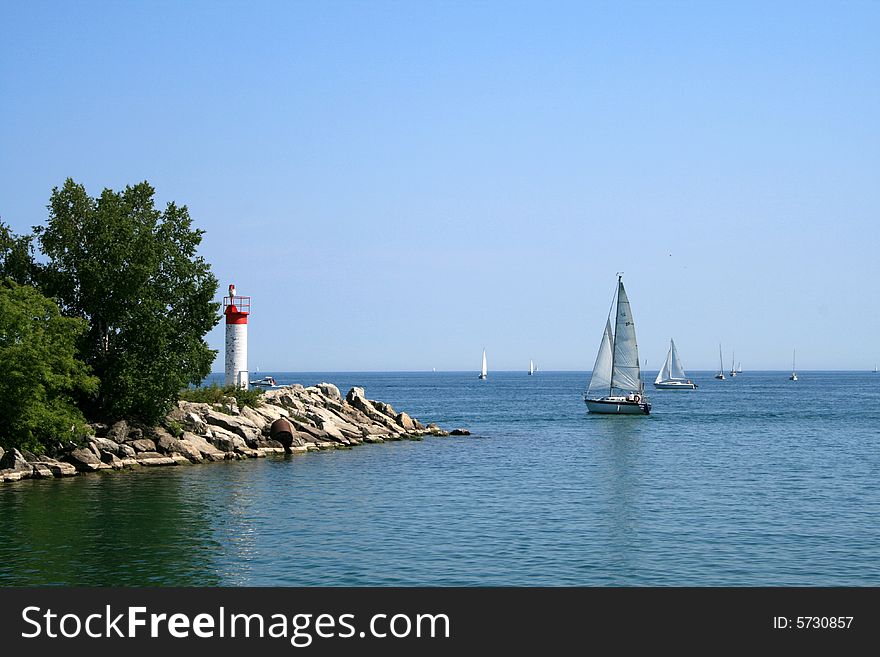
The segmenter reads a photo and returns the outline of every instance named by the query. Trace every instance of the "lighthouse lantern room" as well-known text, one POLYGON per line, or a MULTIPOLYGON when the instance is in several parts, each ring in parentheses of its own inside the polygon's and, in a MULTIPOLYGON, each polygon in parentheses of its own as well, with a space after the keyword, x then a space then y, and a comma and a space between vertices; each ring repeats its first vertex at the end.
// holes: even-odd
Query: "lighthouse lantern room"
POLYGON ((226 318, 225 385, 247 389, 249 381, 247 362, 247 331, 248 317, 250 313, 250 297, 237 296, 234 284, 230 284, 229 289, 229 296, 223 298, 223 312, 226 318))

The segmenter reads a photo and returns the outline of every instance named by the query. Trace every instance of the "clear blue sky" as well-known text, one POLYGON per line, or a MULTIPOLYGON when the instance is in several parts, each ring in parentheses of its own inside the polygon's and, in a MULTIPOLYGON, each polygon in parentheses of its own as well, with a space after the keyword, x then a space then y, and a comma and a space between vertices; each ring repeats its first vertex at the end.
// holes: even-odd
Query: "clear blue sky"
MULTIPOLYGON (((45 220, 50 189, 71 176, 93 193, 147 179, 161 201, 183 202, 206 234, 202 250, 220 280, 253 297, 250 365, 265 370, 364 370, 477 369, 484 345, 493 369, 525 369, 531 357, 544 369, 591 369, 619 270, 632 300, 642 358, 658 368, 674 335, 687 369, 716 368, 719 341, 749 369, 787 369, 796 346, 799 369, 869 369, 880 360, 880 174, 880 2, 18 2, 2 1, 0 15, 0 217, 20 232, 45 220)), ((223 325, 207 336, 222 351, 223 325)))

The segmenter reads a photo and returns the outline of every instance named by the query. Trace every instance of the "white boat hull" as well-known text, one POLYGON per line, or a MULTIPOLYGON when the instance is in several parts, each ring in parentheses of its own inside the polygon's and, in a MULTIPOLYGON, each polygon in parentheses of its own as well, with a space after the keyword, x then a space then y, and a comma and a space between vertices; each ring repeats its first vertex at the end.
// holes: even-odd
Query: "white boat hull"
POLYGON ((668 390, 693 390, 697 388, 697 384, 680 381, 662 381, 653 383, 654 388, 668 390))
POLYGON ((646 415, 650 413, 651 405, 646 402, 627 401, 621 398, 604 398, 602 399, 584 399, 590 413, 605 414, 623 414, 646 415))

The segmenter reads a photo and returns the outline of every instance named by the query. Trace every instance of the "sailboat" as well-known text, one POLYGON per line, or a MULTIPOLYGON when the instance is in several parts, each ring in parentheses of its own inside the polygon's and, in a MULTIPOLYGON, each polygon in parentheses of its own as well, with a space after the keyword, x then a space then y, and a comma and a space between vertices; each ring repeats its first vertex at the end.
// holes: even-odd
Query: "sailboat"
POLYGON ((735 377, 737 376, 737 372, 736 368, 734 364, 735 360, 735 352, 732 352, 731 367, 730 373, 730 377, 735 377))
POLYGON ((720 369, 718 374, 716 374, 714 378, 720 380, 724 380, 725 378, 724 374, 723 359, 721 348, 721 345, 719 344, 720 369))
POLYGON ((528 373, 529 375, 533 375, 535 370, 534 364, 532 360, 530 360, 529 370, 528 373))
POLYGON ((482 355, 482 361, 481 372, 478 378, 482 380, 487 378, 487 366, 486 351, 484 348, 482 355))
POLYGON ((640 376, 639 358, 634 325, 629 302, 622 281, 622 274, 618 274, 618 281, 611 310, 608 317, 588 388, 584 395, 584 400, 590 412, 608 414, 650 414, 651 405, 644 396, 644 386, 640 376), (611 317, 614 313, 614 330, 612 331, 611 317))
POLYGON ((670 347, 665 362, 654 382, 654 387, 659 389, 678 390, 693 390, 697 388, 697 385, 687 378, 682 366, 673 340, 670 339, 670 347))
POLYGON ((793 350, 793 356, 792 373, 789 378, 789 380, 793 381, 797 381, 798 379, 796 372, 795 361, 796 350, 793 350))
POLYGON ((742 373, 743 371, 741 365, 741 361, 739 364, 738 362, 736 369, 736 373, 742 373))

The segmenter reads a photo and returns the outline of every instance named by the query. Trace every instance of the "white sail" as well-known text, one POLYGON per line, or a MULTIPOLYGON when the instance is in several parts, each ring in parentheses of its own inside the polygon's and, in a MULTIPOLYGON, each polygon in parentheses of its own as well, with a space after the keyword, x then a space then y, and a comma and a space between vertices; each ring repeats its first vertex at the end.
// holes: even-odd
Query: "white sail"
POLYGON ((486 377, 487 375, 487 363, 486 352, 484 348, 482 355, 481 377, 486 377))
POLYGON ((534 372, 534 364, 532 360, 530 360, 529 370, 529 374, 533 374, 534 372))
POLYGON ((641 391, 640 369, 634 323, 628 299, 622 281, 619 281, 612 364, 611 388, 629 393, 641 391))
POLYGON ((664 381, 668 381, 677 380, 686 381, 687 377, 682 366, 673 340, 671 340, 669 349, 666 360, 663 366, 655 379, 655 383, 660 383, 664 381))
POLYGON ((607 395, 611 387, 612 335, 610 317, 606 322, 606 327, 593 369, 588 391, 589 395, 607 395))

